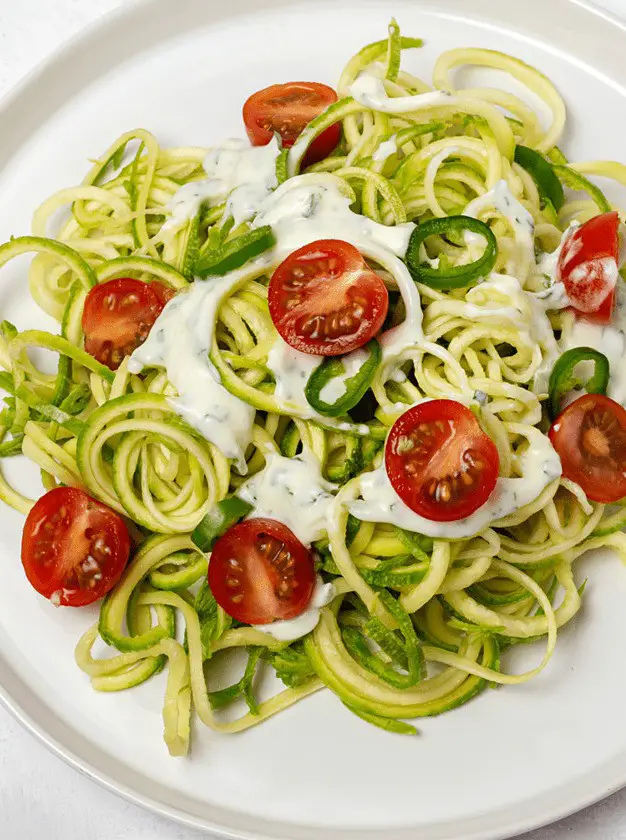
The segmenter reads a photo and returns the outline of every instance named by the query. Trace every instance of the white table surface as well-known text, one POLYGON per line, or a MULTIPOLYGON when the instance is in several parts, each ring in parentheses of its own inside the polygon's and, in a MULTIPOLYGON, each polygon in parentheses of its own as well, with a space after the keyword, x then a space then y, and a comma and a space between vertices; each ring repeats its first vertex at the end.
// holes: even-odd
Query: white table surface
MULTIPOLYGON (((28 733, 0 705, 0 840, 141 840, 197 840, 201 835, 197 832, 172 824, 118 798, 81 775, 51 754, 28 733)), ((133 0, 0 0, 0 96, 2 96, 37 63, 80 29, 107 12, 133 0)), ((553 826, 525 835, 525 840, 626 840, 626 789, 607 800, 553 826)), ((626 0, 596 0, 597 4, 626 18, 626 0)))

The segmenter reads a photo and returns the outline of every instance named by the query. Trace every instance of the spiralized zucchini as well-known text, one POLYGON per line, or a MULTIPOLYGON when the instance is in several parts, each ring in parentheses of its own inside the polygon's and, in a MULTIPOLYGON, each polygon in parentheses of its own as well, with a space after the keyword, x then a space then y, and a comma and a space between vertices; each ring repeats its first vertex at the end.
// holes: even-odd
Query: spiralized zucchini
MULTIPOLYGON (((45 489, 61 484, 80 486, 131 520, 140 546, 121 580, 103 603, 99 622, 78 642, 76 661, 98 691, 132 688, 166 667, 164 738, 173 756, 188 752, 192 709, 208 727, 231 733, 251 727, 325 685, 362 719, 393 732, 415 732, 404 720, 444 712, 466 702, 488 685, 521 683, 542 671, 554 650, 558 629, 579 610, 582 596, 572 574, 573 562, 588 550, 610 545, 626 559, 625 513, 588 502, 580 488, 565 479, 552 481, 535 500, 476 536, 462 540, 433 539, 349 517, 347 506, 358 493, 358 475, 378 463, 386 431, 402 411, 422 398, 481 396, 481 422, 498 447, 502 476, 516 476, 526 427, 542 426, 545 395, 532 387, 548 350, 532 331, 533 316, 505 286, 443 289, 417 283, 422 305, 424 341, 378 365, 371 382, 372 417, 367 425, 308 415, 278 398, 268 356, 277 336, 266 305, 269 268, 250 271, 226 293, 218 310, 210 357, 226 388, 257 408, 252 443, 245 455, 250 476, 262 469, 268 449, 291 457, 304 449, 320 459, 324 477, 339 485, 326 537, 316 545, 322 577, 335 581, 337 595, 305 640, 285 644, 251 627, 236 626, 215 602, 206 584, 207 559, 189 537, 209 507, 237 489, 244 480, 220 451, 180 419, 168 398, 176 394, 162 369, 131 374, 126 360, 114 374, 82 350, 81 316, 85 295, 96 284, 121 276, 161 282, 185 293, 198 255, 248 232, 250 225, 223 228, 224 207, 208 208, 178 229, 167 226, 167 204, 182 185, 203 179, 204 148, 163 149, 149 132, 137 129, 122 136, 102 154, 79 186, 59 191, 35 211, 32 234, 0 246, 0 266, 26 252, 34 254, 29 273, 30 293, 42 309, 60 323, 59 336, 32 329, 20 334, 5 321, 0 330, 1 385, 9 393, 0 421, 2 458, 22 453, 39 465, 45 489), (236 648, 248 653, 248 666, 237 684, 225 691, 208 691, 207 676, 219 651, 236 648), (510 646, 538 639, 544 645, 535 668, 519 676, 505 672, 500 657, 510 646), (254 678, 262 660, 274 668, 287 687, 268 701, 255 700, 254 678), (58 373, 44 374, 27 354, 34 346, 57 352, 58 373), (237 696, 246 700, 249 710, 233 722, 223 722, 216 710, 237 696), (46 236, 54 215, 63 207, 71 211, 53 239, 46 236), (115 654, 97 659, 91 649, 102 640, 115 654), (490 317, 493 303, 509 316, 490 317)), ((279 182, 338 183, 356 211, 387 226, 471 214, 489 227, 498 244, 494 272, 515 276, 526 291, 541 291, 534 249, 552 253, 571 220, 583 220, 611 206, 589 178, 599 174, 626 184, 625 167, 611 162, 569 163, 556 146, 565 126, 565 106, 555 87, 540 72, 512 57, 481 49, 457 49, 440 56, 433 73, 434 87, 451 91, 450 103, 394 111, 394 101, 430 91, 429 85, 400 68, 401 51, 421 46, 420 40, 402 37, 394 21, 387 39, 367 46, 349 61, 338 84, 340 100, 310 124, 291 151, 278 159, 279 182), (464 65, 494 68, 514 77, 542 99, 553 115, 547 129, 527 104, 512 94, 492 89, 455 90, 453 70, 464 65), (567 191, 559 211, 542 197, 532 176, 514 160, 516 144, 543 154, 567 191), (532 220, 535 234, 529 249, 510 219, 481 198, 502 179, 532 220), (343 124, 343 139, 334 154, 297 175, 308 144, 336 120, 343 124), (381 79, 390 105, 383 113, 358 103, 349 88, 363 70, 381 79)), ((424 259, 451 268, 472 264, 480 254, 453 236, 433 235, 420 246, 424 259)), ((394 324, 405 317, 395 295, 398 261, 369 256, 389 281, 394 324)), ((0 476, 0 498, 25 514, 33 504, 0 476)), ((550 313, 553 331, 558 333, 565 315, 550 313)))

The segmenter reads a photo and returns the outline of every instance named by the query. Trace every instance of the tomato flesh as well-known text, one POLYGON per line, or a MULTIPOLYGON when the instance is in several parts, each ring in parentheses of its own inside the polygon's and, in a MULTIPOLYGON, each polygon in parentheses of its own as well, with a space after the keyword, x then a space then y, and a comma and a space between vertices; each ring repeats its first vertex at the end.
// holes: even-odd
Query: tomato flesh
POLYGON ((456 401, 441 399, 422 403, 408 410, 396 421, 388 436, 385 452, 386 471, 393 488, 407 506, 416 513, 432 521, 455 521, 469 516, 485 503, 495 488, 499 469, 499 456, 495 444, 482 430, 476 418, 468 408, 456 401))
POLYGON ((368 267, 359 251, 349 243, 339 240, 318 240, 295 251, 280 264, 271 278, 268 294, 269 309, 274 325, 287 344, 304 353, 332 356, 347 353, 364 345, 380 331, 388 312, 388 293, 382 278, 368 267))
MULTIPOLYGON (((305 82, 291 82, 283 84, 277 84, 258 91, 250 96, 243 106, 243 118, 248 136, 253 146, 267 145, 276 132, 280 134, 283 148, 290 148, 307 125, 330 105, 337 101, 337 94, 333 89, 321 83, 305 82)), ((327 157, 338 144, 341 136, 340 124, 333 124, 313 141, 307 151, 302 166, 306 167, 327 157)))
POLYGON ((27 516, 22 537, 21 558, 27 578, 36 591, 57 605, 77 607, 90 604, 102 597, 117 583, 128 561, 130 550, 130 539, 127 527, 121 516, 80 489, 69 487, 58 487, 48 492, 37 501, 27 516))
POLYGON ((626 497, 626 412, 622 406, 606 396, 599 394, 588 394, 580 397, 564 409, 551 426, 549 433, 550 439, 561 460, 564 476, 580 485, 590 500, 602 503, 612 503, 626 497))
POLYGON ((616 284, 618 275, 619 245, 619 218, 617 212, 609 212, 593 218, 574 231, 564 245, 558 263, 557 276, 564 283, 566 291, 573 307, 587 319, 602 323, 609 323, 614 309, 616 284))
POLYGON ((113 370, 117 369, 125 357, 145 341, 151 328, 167 302, 174 295, 173 291, 157 281, 148 284, 133 278, 118 278, 107 281, 92 288, 86 297, 82 318, 82 327, 85 337, 85 350, 103 364, 113 370))
POLYGON ((302 614, 311 599, 315 584, 314 562, 311 553, 286 526, 275 520, 264 518, 251 518, 231 527, 214 545, 209 564, 208 575, 209 586, 217 602, 230 616, 246 624, 268 624, 275 620, 290 619, 302 614))

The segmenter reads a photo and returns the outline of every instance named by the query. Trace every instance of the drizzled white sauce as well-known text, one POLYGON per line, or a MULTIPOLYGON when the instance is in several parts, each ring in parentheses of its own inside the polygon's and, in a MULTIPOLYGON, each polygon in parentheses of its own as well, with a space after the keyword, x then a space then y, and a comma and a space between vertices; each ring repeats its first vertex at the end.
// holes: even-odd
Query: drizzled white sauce
POLYGON ((399 325, 388 330, 379 337, 382 351, 383 361, 386 364, 405 355, 407 351, 418 348, 424 337, 422 327, 423 315, 419 293, 416 285, 407 267, 401 260, 379 248, 370 247, 362 247, 363 254, 376 261, 392 274, 402 297, 405 308, 405 320, 399 325))
MULTIPOLYGON (((565 293, 563 284, 558 282, 557 269, 560 257, 564 248, 569 241, 573 233, 581 224, 577 221, 573 221, 563 233, 560 241, 556 249, 552 252, 546 252, 541 255, 537 261, 536 270, 538 274, 547 278, 550 283, 550 288, 557 286, 563 290, 563 295, 565 293)), ((564 308, 570 303, 568 302, 565 306, 556 308, 564 308)))
MULTIPOLYGON (((525 265, 527 271, 535 266, 534 249, 534 236, 535 226, 533 216, 519 201, 513 194, 506 181, 501 179, 491 190, 475 199, 466 206, 463 213, 478 219, 481 212, 490 207, 494 209, 509 220, 515 236, 517 253, 512 254, 507 270, 509 274, 516 274, 516 269, 520 262, 525 265)), ((465 236, 467 243, 482 242, 482 238, 477 234, 466 232, 465 236)))
POLYGON ((251 441, 255 409, 228 391, 221 383, 219 375, 208 358, 213 336, 216 315, 222 300, 240 280, 240 273, 234 272, 224 277, 195 282, 187 292, 178 295, 168 303, 153 326, 146 341, 132 353, 128 367, 131 373, 140 373, 144 367, 165 367, 169 381, 178 393, 178 397, 168 399, 175 411, 227 457, 235 460, 238 469, 242 474, 246 472, 245 451, 251 441))
POLYGON ((179 188, 166 205, 166 210, 170 213, 169 217, 162 227, 161 232, 177 231, 184 226, 186 222, 195 217, 204 203, 212 203, 216 195, 216 184, 211 181, 202 180, 184 184, 179 188))
POLYGON ((393 155, 398 152, 397 135, 394 134, 387 140, 381 143, 372 156, 372 160, 378 162, 384 162, 393 155))
POLYGON ((561 351, 555 338, 553 330, 546 312, 551 309, 561 308, 561 304, 565 305, 560 288, 554 287, 541 293, 530 293, 523 289, 515 277, 494 273, 487 279, 469 291, 466 296, 465 317, 475 321, 487 321, 511 326, 518 331, 527 343, 538 346, 542 354, 542 359, 535 375, 533 386, 536 393, 542 393, 546 390, 549 374, 561 351))
POLYGON ((319 620, 321 608, 330 603, 336 595, 333 583, 323 583, 321 577, 317 576, 315 588, 310 602, 305 610, 298 616, 292 619, 275 621, 269 624, 261 625, 252 625, 255 630, 266 633, 281 641, 293 641, 306 635, 314 630, 319 620))
POLYGON ((457 99, 450 92, 437 90, 421 94, 389 98, 382 80, 368 73, 361 73, 350 88, 350 93, 355 100, 366 107, 380 112, 393 114, 418 112, 435 106, 456 104, 457 99))
POLYGON ((369 355, 368 351, 363 349, 359 349, 342 357, 341 361, 343 365, 344 372, 330 379, 322 388, 319 395, 322 401, 327 403, 332 404, 345 395, 347 390, 347 381, 356 375, 368 359, 369 355))
POLYGON ((373 244, 381 247, 398 256, 405 256, 411 234, 416 226, 412 223, 390 226, 383 225, 350 210, 350 198, 342 193, 336 178, 322 176, 313 181, 306 175, 291 179, 282 184, 260 206, 252 227, 270 225, 277 240, 276 251, 282 256, 318 239, 340 239, 348 242, 359 248, 373 244))
POLYGON ((454 522, 435 522, 420 516, 405 505, 390 483, 384 464, 377 469, 361 476, 360 485, 362 499, 349 503, 349 510, 355 517, 363 521, 389 523, 410 531, 437 538, 460 539, 472 536, 482 531, 493 523, 513 513, 536 499, 549 483, 561 475, 561 462, 548 438, 537 429, 530 427, 525 431, 529 441, 529 447, 518 459, 521 477, 515 478, 498 478, 496 487, 487 502, 470 516, 454 522))
POLYGON ((610 378, 607 392, 610 397, 626 407, 626 288, 622 281, 617 285, 616 304, 611 324, 607 325, 595 324, 580 318, 573 319, 573 323, 565 329, 560 342, 563 350, 579 347, 590 347, 604 354, 608 358, 610 369, 610 378))
POLYGON ((274 137, 266 146, 251 146, 247 141, 240 139, 230 139, 209 150, 204 162, 207 179, 183 185, 174 195, 166 207, 172 214, 164 226, 165 230, 178 229, 189 219, 195 216, 205 201, 214 206, 226 201, 225 215, 233 217, 235 226, 253 218, 262 202, 277 185, 276 168, 276 159, 280 151, 277 141, 274 137))
POLYGON ((322 477, 320 461, 311 453, 304 453, 288 459, 276 453, 267 454, 265 468, 252 477, 238 490, 237 495, 253 506, 250 517, 267 517, 278 520, 288 527, 304 545, 309 545, 323 536, 328 531, 327 518, 333 498, 332 491, 337 488, 322 477))
POLYGON ((464 317, 474 321, 492 321, 496 323, 506 322, 517 329, 530 333, 533 326, 530 300, 528 295, 522 289, 518 280, 514 277, 493 273, 490 277, 468 291, 466 295, 466 301, 464 309, 464 317))
POLYGON ((556 303, 561 303, 554 294, 549 295, 542 293, 538 295, 525 291, 515 277, 493 273, 490 277, 469 291, 467 295, 468 305, 467 315, 473 320, 484 320, 509 321, 511 325, 526 335, 529 342, 539 343, 548 355, 559 351, 551 325, 545 312, 556 303), (475 305, 479 300, 481 305, 475 305))
POLYGON ((274 375, 276 385, 274 394, 274 398, 285 410, 295 413, 301 417, 312 418, 316 414, 307 401, 304 390, 310 376, 317 367, 322 363, 323 357, 311 354, 305 354, 289 346, 282 338, 278 337, 268 354, 267 366, 274 375))

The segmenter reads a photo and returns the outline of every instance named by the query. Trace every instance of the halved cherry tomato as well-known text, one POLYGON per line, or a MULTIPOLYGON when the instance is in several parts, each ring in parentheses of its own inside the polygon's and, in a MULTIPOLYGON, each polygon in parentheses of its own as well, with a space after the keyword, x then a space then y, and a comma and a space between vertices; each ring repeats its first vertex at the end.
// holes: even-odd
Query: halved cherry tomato
POLYGON ((218 604, 233 618, 247 624, 266 624, 279 619, 291 619, 302 613, 311 599, 315 584, 314 562, 310 552, 285 525, 275 520, 264 518, 251 518, 234 526, 215 542, 210 559, 208 573, 209 586, 218 604))
POLYGON ((482 430, 475 416, 467 407, 453 400, 441 399, 422 403, 408 410, 396 421, 388 436, 385 453, 386 470, 392 486, 406 505, 421 516, 434 521, 455 521, 469 516, 485 503, 495 488, 499 469, 499 456, 495 444, 482 430))
POLYGON ((130 538, 126 524, 119 514, 78 488, 58 487, 48 492, 38 500, 27 516, 22 537, 21 558, 27 578, 36 591, 57 605, 77 607, 93 603, 109 592, 122 575, 130 554, 130 538))
POLYGON ((549 437, 561 460, 564 476, 580 485, 590 500, 602 503, 612 503, 626 497, 626 412, 622 406, 606 396, 599 394, 588 394, 580 397, 572 403, 556 418, 549 431, 549 437))
MULTIPOLYGON (((269 86, 251 95, 243 106, 243 117, 249 139, 254 146, 268 145, 275 132, 281 135, 283 148, 290 148, 306 126, 310 122, 330 105, 337 101, 337 94, 333 89, 321 83, 307 82, 291 82, 269 86)), ((306 167, 327 157, 337 145, 341 136, 341 129, 338 122, 327 129, 313 141, 306 153, 302 166, 306 167)))
POLYGON ((588 319, 601 323, 610 323, 614 307, 616 283, 618 275, 619 243, 619 218, 617 212, 610 212, 595 217, 574 231, 564 245, 559 260, 557 277, 564 283, 566 291, 573 307, 588 319))
POLYGON ((290 346, 305 353, 332 356, 344 354, 362 346, 378 333, 382 326, 388 311, 388 293, 382 278, 368 267, 359 251, 349 243, 339 240, 318 240, 295 251, 281 263, 272 276, 269 286, 268 299, 270 314, 278 332, 290 346))
POLYGON ((157 281, 148 284, 134 278, 116 278, 92 287, 86 298, 82 318, 82 328, 85 335, 85 351, 113 370, 117 369, 125 357, 145 341, 154 322, 174 292, 157 281))

